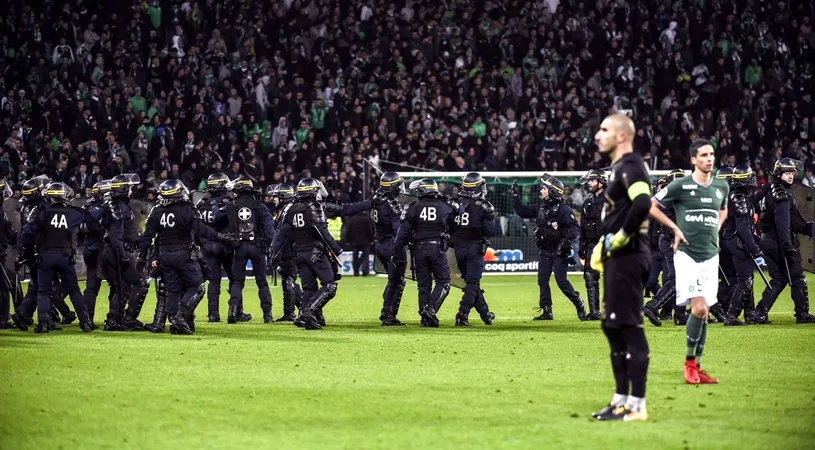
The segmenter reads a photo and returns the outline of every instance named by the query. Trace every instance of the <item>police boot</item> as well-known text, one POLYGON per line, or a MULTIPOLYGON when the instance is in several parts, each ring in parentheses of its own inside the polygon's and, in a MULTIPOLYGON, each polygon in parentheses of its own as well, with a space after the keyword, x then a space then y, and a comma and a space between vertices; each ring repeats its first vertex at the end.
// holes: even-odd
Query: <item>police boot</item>
POLYGON ((590 289, 587 294, 590 313, 586 317, 587 320, 601 320, 602 316, 599 310, 599 291, 594 290, 590 289))
POLYGON ((588 320, 586 315, 585 306, 584 300, 580 297, 575 301, 573 301, 573 305, 575 306, 577 312, 577 316, 580 321, 584 321, 588 320))
POLYGON ((708 323, 724 322, 726 318, 726 315, 721 304, 717 303, 710 307, 710 311, 711 315, 715 318, 715 321, 709 321, 708 323))
POLYGON ((679 326, 683 326, 687 325, 688 315, 686 308, 683 306, 675 308, 674 317, 674 321, 675 325, 679 326))
POLYGON ((166 298, 159 298, 157 301, 153 322, 149 324, 144 324, 144 329, 153 333, 163 333, 165 330, 166 316, 167 316, 165 308, 166 308, 166 298))
POLYGON ((185 318, 185 314, 180 310, 171 320, 170 330, 170 334, 179 335, 191 335, 194 333, 187 322, 185 318))
POLYGON ((236 318, 238 323, 243 323, 251 321, 253 317, 252 315, 244 312, 241 307, 238 313, 237 317, 236 318))
POLYGON ((112 318, 108 318, 105 323, 103 330, 106 331, 122 331, 124 330, 119 322, 112 318))
POLYGON ((11 315, 12 323, 21 331, 28 331, 28 321, 23 317, 21 313, 16 312, 11 315))
POLYGON ((72 311, 68 311, 66 315, 64 315, 59 323, 62 325, 68 325, 72 323, 77 319, 77 315, 76 313, 72 311))
POLYGON ((209 314, 208 318, 208 322, 211 323, 220 323, 221 321, 220 315, 217 313, 213 314, 209 314))
POLYGON ((467 314, 461 313, 463 312, 459 312, 456 314, 455 321, 455 326, 458 327, 469 327, 470 325, 467 314))
POLYGON ((496 316, 493 312, 488 312, 485 314, 480 315, 481 320, 482 320, 485 325, 492 325, 496 316))
POLYGON ((51 303, 49 311, 50 319, 54 322, 60 322, 61 320, 59 312, 55 305, 51 303))
POLYGON ((228 318, 227 323, 229 324, 233 324, 238 323, 238 310, 237 306, 230 305, 228 309, 228 318))
POLYGON ((314 315, 318 322, 321 326, 321 327, 325 327, 326 323, 322 309, 322 308, 315 310, 314 315))
POLYGON ((543 320, 553 320, 553 317, 552 310, 551 306, 544 306, 538 309, 543 313, 538 316, 532 319, 538 321, 543 320))
POLYGON ((37 334, 44 334, 48 333, 52 330, 52 326, 50 325, 49 321, 38 321, 34 331, 37 334))
POLYGON ((264 323, 274 323, 275 321, 272 315, 271 311, 264 311, 263 314, 263 319, 264 323))
POLYGON ((439 325, 439 321, 436 315, 435 307, 428 305, 421 310, 420 314, 423 320, 422 326, 437 328, 439 325))
POLYGON ((294 311, 295 307, 294 300, 291 295, 284 292, 283 305, 283 315, 275 321, 280 322, 293 322, 295 318, 294 311))
POLYGON ((382 321, 381 326, 385 327, 390 326, 402 326, 407 325, 395 317, 387 317, 383 320, 382 321))

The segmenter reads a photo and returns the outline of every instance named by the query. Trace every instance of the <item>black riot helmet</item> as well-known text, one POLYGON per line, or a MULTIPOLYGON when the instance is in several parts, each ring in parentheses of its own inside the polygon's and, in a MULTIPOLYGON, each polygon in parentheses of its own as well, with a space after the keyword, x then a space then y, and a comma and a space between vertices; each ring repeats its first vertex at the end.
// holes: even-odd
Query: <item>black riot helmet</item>
POLYGON ((47 177, 43 176, 37 176, 25 181, 22 186, 22 201, 26 202, 37 199, 42 198, 42 190, 49 181, 47 177))
POLYGON ((280 204, 284 204, 289 203, 294 200, 295 196, 295 190, 290 184, 282 183, 268 186, 266 192, 272 199, 277 198, 280 204))
POLYGON ((591 169, 585 174, 580 178, 580 185, 587 186, 589 182, 593 180, 598 182, 598 187, 593 190, 589 189, 592 193, 596 192, 599 187, 605 188, 608 183, 608 177, 604 170, 597 169, 591 169))
POLYGON ((189 192, 185 185, 180 180, 174 179, 169 179, 162 183, 159 188, 159 195, 161 198, 163 204, 169 204, 189 200, 189 192))
POLYGON ((404 185, 404 181, 398 173, 394 172, 385 172, 380 178, 379 187, 377 191, 380 194, 386 196, 397 196, 405 192, 404 185))
POLYGON ((541 179, 541 183, 548 189, 549 193, 550 199, 558 201, 562 201, 565 190, 563 183, 560 180, 553 176, 545 173, 541 179))
POLYGON ((788 183, 780 177, 785 173, 792 173, 797 174, 801 172, 803 168, 802 162, 788 157, 785 157, 778 160, 774 165, 772 175, 787 188, 791 187, 792 183, 788 183))
POLYGON ((683 170, 679 169, 673 169, 665 177, 667 181, 666 185, 667 184, 674 180, 685 177, 687 175, 683 170))
POLYGON ((477 198, 485 198, 487 193, 486 181, 478 172, 470 172, 464 176, 458 195, 462 197, 477 198))
POLYGON ((211 175, 207 178, 205 191, 210 192, 224 192, 229 190, 229 185, 230 181, 227 175, 219 172, 211 175))
POLYGON ((259 193, 258 189, 255 185, 254 181, 249 178, 244 176, 240 176, 232 182, 232 191, 239 193, 250 193, 254 194, 259 193))
POLYGON ((98 200, 102 200, 105 194, 110 191, 111 184, 110 180, 103 180, 94 184, 91 190, 91 195, 93 199, 98 200))
POLYGON ((757 185, 756 175, 750 166, 746 164, 741 164, 733 168, 731 177, 730 178, 730 184, 734 187, 756 187, 757 185))
POLYGON ((305 178, 298 183, 297 187, 297 191, 295 195, 295 199, 309 199, 313 198, 320 201, 326 198, 328 194, 323 184, 319 180, 312 178, 305 178))
POLYGON ((433 180, 429 178, 422 178, 422 179, 414 181, 409 185, 410 189, 416 191, 417 197, 433 197, 440 196, 437 183, 433 180))
POLYGON ((732 180, 731 178, 733 174, 734 170, 732 167, 727 167, 727 166, 719 169, 716 173, 716 178, 725 180, 729 184, 730 184, 732 180))
POLYGON ((52 204, 69 204, 74 193, 72 189, 64 183, 60 182, 50 182, 43 191, 43 197, 52 204))
POLYGON ((131 173, 115 175, 111 180, 110 189, 111 195, 114 197, 128 197, 131 191, 131 187, 140 184, 140 179, 138 174, 131 173))

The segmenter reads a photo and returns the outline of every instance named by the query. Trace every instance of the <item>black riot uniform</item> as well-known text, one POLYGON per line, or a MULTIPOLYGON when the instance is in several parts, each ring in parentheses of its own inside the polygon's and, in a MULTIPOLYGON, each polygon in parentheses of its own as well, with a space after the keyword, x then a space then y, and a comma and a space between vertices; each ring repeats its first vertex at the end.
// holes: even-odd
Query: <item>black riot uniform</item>
POLYGON ((284 206, 279 215, 279 230, 274 240, 271 252, 274 265, 280 257, 282 250, 290 245, 295 255, 295 259, 301 280, 303 292, 301 303, 300 316, 294 321, 295 325, 311 330, 321 329, 325 324, 321 311, 336 294, 339 279, 336 255, 342 254, 342 249, 331 236, 327 228, 327 220, 320 199, 328 195, 320 181, 310 178, 305 178, 298 183, 295 201, 284 206))
POLYGON ((602 317, 599 311, 600 303, 600 273, 590 267, 591 254, 594 247, 602 236, 602 210, 605 199, 604 190, 608 183, 607 175, 602 170, 592 169, 580 179, 581 184, 588 189, 590 194, 583 203, 581 218, 581 225, 579 255, 584 262, 584 278, 586 286, 588 302, 590 311, 586 318, 590 320, 600 320, 602 317))
POLYGON ((730 256, 735 274, 735 279, 729 280, 733 288, 728 303, 729 305, 724 325, 729 326, 736 326, 745 324, 738 319, 743 309, 745 322, 749 324, 755 323, 755 311, 753 289, 755 264, 753 260, 762 256, 762 252, 755 239, 753 218, 755 209, 751 199, 756 187, 756 176, 749 166, 744 164, 734 167, 729 182, 731 187, 728 200, 728 216, 722 227, 720 246, 730 256))
MULTIPOLYGON (((719 228, 719 241, 720 245, 718 278, 717 299, 717 303, 710 307, 710 316, 707 323, 715 323, 718 321, 726 322, 726 311, 729 306, 730 298, 735 287, 736 273, 733 263, 732 254, 727 246, 723 246, 723 239, 724 227, 719 228)), ((722 167, 716 172, 716 177, 726 181, 730 186, 733 171, 733 167, 722 167)))
MULTIPOLYGON (((659 241, 660 237, 659 232, 659 223, 655 221, 651 221, 649 225, 649 232, 648 232, 651 255, 651 262, 648 276, 645 287, 644 297, 650 297, 658 292, 661 287, 659 283, 659 277, 662 272, 664 263, 664 258, 659 247, 659 241)), ((668 182, 667 177, 661 177, 653 183, 652 190, 655 193, 662 189, 668 182)))
MULTIPOLYGON (((88 221, 79 226, 78 240, 83 246, 83 258, 86 268, 86 288, 83 295, 85 303, 91 322, 93 323, 95 314, 96 303, 102 280, 98 274, 98 263, 103 244, 104 231, 99 221, 88 221)), ((84 206, 85 211, 89 212, 102 207, 104 194, 110 189, 109 179, 95 183, 91 190, 91 197, 84 206)))
MULTIPOLYGON (((35 258, 36 248, 29 249, 29 254, 22 253, 22 228, 36 216, 39 210, 47 206, 41 192, 49 181, 44 175, 27 180, 22 187, 22 192, 20 216, 20 222, 21 228, 17 235, 18 265, 27 265, 30 275, 28 288, 24 299, 36 302, 39 284, 37 263, 35 258)), ((59 288, 55 286, 51 292, 52 299, 51 310, 51 317, 53 322, 59 321, 59 314, 63 316, 60 323, 66 325, 76 320, 76 314, 69 309, 59 288)), ((59 277, 54 277, 54 284, 58 285, 59 277)), ((57 329, 55 324, 52 324, 52 329, 57 329)))
POLYGON ((485 199, 487 191, 486 180, 478 173, 472 172, 464 176, 457 198, 458 205, 451 234, 451 241, 453 245, 457 264, 465 283, 455 323, 456 326, 469 326, 468 316, 470 311, 474 306, 485 325, 491 325, 496 315, 490 311, 480 284, 484 268, 484 255, 489 245, 489 238, 497 234, 499 229, 495 220, 497 214, 492 204, 485 199))
POLYGON ((377 205, 369 212, 374 225, 375 235, 374 239, 376 257, 383 265, 387 273, 388 279, 383 295, 383 306, 379 318, 383 326, 400 326, 405 324, 397 318, 405 285, 405 277, 407 262, 407 254, 405 248, 397 252, 393 251, 393 238, 398 232, 402 207, 398 199, 400 194, 404 193, 404 181, 396 172, 386 172, 380 178, 380 185, 374 198, 377 205))
POLYGON ((572 252, 571 241, 579 236, 580 228, 571 208, 563 202, 564 186, 558 179, 548 174, 544 174, 541 181, 543 186, 542 190, 543 202, 538 209, 523 205, 518 188, 514 181, 511 192, 515 212, 523 218, 536 218, 535 240, 539 250, 538 282, 540 290, 539 305, 543 313, 534 320, 553 320, 552 300, 549 282, 553 270, 558 287, 574 305, 580 320, 586 320, 586 316, 584 302, 567 278, 568 258, 572 252))
MULTIPOLYGON (((166 288, 166 316, 171 317, 170 334, 194 334, 189 322, 194 310, 193 298, 203 280, 199 265, 191 262, 193 248, 193 232, 204 239, 228 241, 227 237, 219 234, 201 221, 189 200, 186 188, 180 180, 171 179, 160 185, 159 194, 161 199, 157 205, 153 207, 147 219, 145 231, 141 237, 139 245, 138 269, 141 273, 147 262, 147 253, 155 237, 158 263, 166 288)), ((160 328, 164 328, 164 320, 160 320, 160 328)))
POLYGON ((230 287, 228 323, 237 323, 241 314, 242 298, 242 291, 245 284, 246 264, 250 261, 257 286, 264 322, 273 324, 272 310, 272 298, 267 279, 268 271, 266 258, 269 245, 274 239, 275 231, 274 221, 267 207, 256 197, 259 193, 252 180, 245 177, 240 177, 233 181, 233 190, 236 195, 232 202, 215 212, 216 223, 226 220, 229 232, 237 237, 238 241, 234 250, 232 269, 234 280, 230 287))
MULTIPOLYGON (((674 321, 676 325, 685 325, 687 318, 687 312, 684 306, 679 307, 675 306, 676 289, 675 282, 674 254, 673 249, 674 235, 671 230, 657 223, 658 247, 663 260, 662 271, 662 285, 649 301, 643 307, 643 314, 656 326, 662 326, 661 320, 671 319, 671 310, 674 310, 674 321)), ((675 168, 665 178, 665 183, 658 187, 659 190, 663 189, 674 180, 686 176, 684 171, 675 168)), ((661 208, 663 213, 672 220, 676 220, 673 210, 661 208)))
MULTIPOLYGON (((222 267, 226 274, 230 288, 234 280, 232 272, 233 249, 216 240, 210 240, 203 238, 201 252, 204 265, 204 277, 208 284, 207 294, 208 306, 208 322, 220 322, 219 305, 219 300, 221 288, 221 271, 222 267)), ((225 221, 216 224, 215 217, 215 211, 225 207, 230 200, 229 194, 229 179, 224 173, 216 173, 208 177, 206 184, 206 191, 208 195, 199 200, 195 205, 205 223, 219 232, 224 232, 229 225, 225 221)), ((239 322, 246 318, 245 314, 238 314, 239 322)))
POLYGON ((104 329, 106 331, 139 330, 144 328, 138 319, 148 288, 147 278, 136 269, 136 254, 139 237, 138 228, 129 198, 132 187, 140 182, 136 174, 121 174, 111 179, 110 198, 101 209, 103 213, 101 223, 105 230, 104 245, 100 258, 99 274, 107 280, 113 292, 110 307, 104 329))
POLYGON ((10 299, 14 297, 14 305, 15 311, 18 306, 20 294, 18 291, 16 279, 14 272, 6 267, 7 251, 10 246, 16 246, 16 232, 2 208, 3 200, 11 195, 11 190, 4 180, 0 179, 0 264, 1 271, 0 276, 0 329, 14 328, 10 321, 10 310, 11 304, 10 299))
POLYGON ((797 234, 803 234, 811 237, 815 236, 815 223, 805 221, 798 211, 796 201, 789 191, 791 184, 781 179, 784 173, 798 173, 802 163, 790 158, 783 158, 775 164, 772 180, 763 186, 760 203, 760 226, 761 234, 760 247, 767 263, 771 279, 770 288, 764 290, 761 300, 757 306, 758 322, 769 323, 767 316, 779 294, 788 283, 791 287, 791 296, 794 304, 796 323, 815 323, 815 317, 809 313, 809 301, 806 277, 802 267, 801 251, 797 234))
MULTIPOLYGON (((88 332, 93 330, 79 287, 75 267, 75 250, 73 246, 73 233, 82 223, 95 220, 90 214, 82 210, 73 208, 68 204, 74 192, 64 183, 54 182, 48 184, 44 192, 44 197, 50 204, 37 210, 35 216, 21 229, 23 254, 31 254, 36 244, 38 263, 38 278, 40 282, 37 293, 38 324, 35 333, 47 333, 52 330, 49 311, 52 295, 51 290, 55 273, 59 275, 61 282, 68 293, 78 316, 81 330, 88 332)), ((23 315, 33 314, 33 300, 27 299, 20 307, 23 315)))
POLYGON ((419 308, 423 326, 438 327, 439 321, 436 315, 450 291, 450 271, 446 253, 448 246, 448 230, 454 223, 459 204, 449 202, 439 194, 437 183, 431 179, 425 178, 414 182, 409 187, 417 192, 418 200, 404 206, 400 219, 400 226, 393 245, 393 256, 404 250, 404 246, 411 242, 411 265, 415 273, 414 277, 418 285, 419 308))
MULTIPOLYGON (((295 318, 295 306, 299 311, 303 308, 301 302, 303 293, 301 288, 297 283, 298 272, 295 254, 290 244, 281 248, 280 253, 274 259, 278 267, 271 267, 272 270, 276 270, 282 279, 283 303, 283 314, 275 321, 280 322, 293 322, 295 318)), ((269 193, 275 206, 274 219, 278 229, 283 219, 282 211, 295 199, 295 190, 290 184, 277 184, 269 187, 269 193)))

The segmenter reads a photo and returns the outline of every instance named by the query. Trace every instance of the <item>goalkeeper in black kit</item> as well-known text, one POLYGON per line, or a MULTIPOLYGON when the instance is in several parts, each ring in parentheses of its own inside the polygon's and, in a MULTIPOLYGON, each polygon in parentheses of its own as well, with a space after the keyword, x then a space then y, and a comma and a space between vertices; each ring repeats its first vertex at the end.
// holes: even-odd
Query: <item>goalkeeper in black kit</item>
POLYGON ((647 280, 651 258, 648 235, 651 186, 648 171, 639 154, 633 152, 632 144, 636 129, 630 118, 620 113, 606 117, 595 137, 599 150, 611 157, 612 163, 603 212, 602 238, 595 246, 590 263, 593 269, 604 273, 604 316, 602 327, 610 345, 612 368, 616 384, 615 394, 607 406, 592 415, 599 420, 647 421, 645 390, 649 356, 649 347, 644 333, 642 312, 644 284, 647 280))

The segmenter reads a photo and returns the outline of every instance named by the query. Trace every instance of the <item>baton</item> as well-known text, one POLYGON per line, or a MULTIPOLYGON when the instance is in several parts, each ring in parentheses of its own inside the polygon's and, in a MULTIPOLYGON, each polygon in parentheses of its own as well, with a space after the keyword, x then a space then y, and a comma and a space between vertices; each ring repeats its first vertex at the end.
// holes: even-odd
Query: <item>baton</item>
POLYGON ((731 286, 731 285, 724 271, 721 266, 720 264, 718 267, 719 268, 719 272, 721 276, 725 283, 729 286, 731 286))
POLYGON ((754 264, 755 267, 759 273, 766 286, 767 290, 772 290, 772 288, 766 277, 765 273, 763 271, 756 260, 752 258, 750 258, 754 264))

